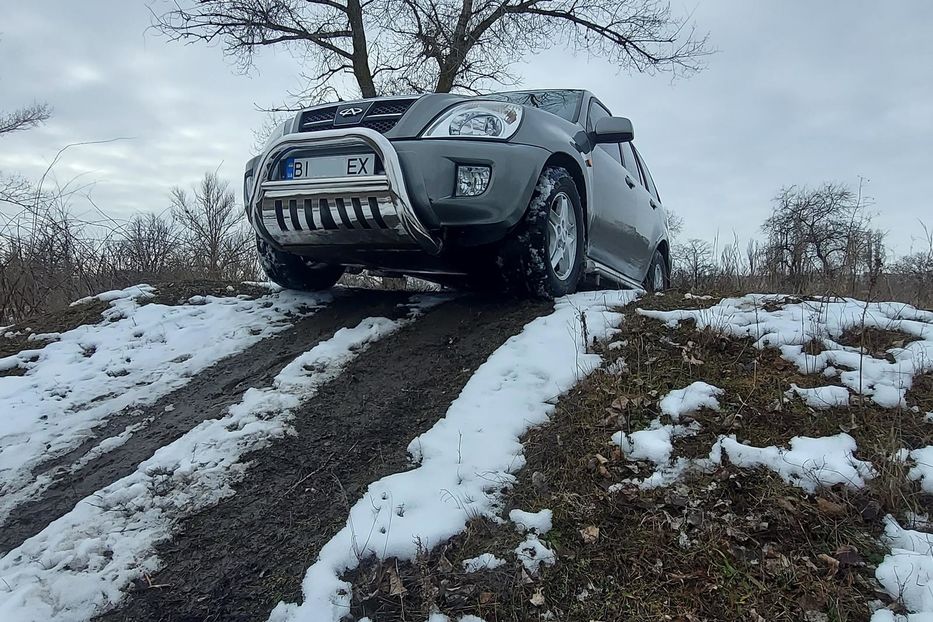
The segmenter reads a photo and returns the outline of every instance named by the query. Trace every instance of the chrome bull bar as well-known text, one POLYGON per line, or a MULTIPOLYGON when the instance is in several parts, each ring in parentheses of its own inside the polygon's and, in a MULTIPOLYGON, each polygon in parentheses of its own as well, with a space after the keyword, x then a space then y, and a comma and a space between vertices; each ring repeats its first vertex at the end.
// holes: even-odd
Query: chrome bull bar
POLYGON ((304 133, 288 134, 274 141, 265 151, 254 170, 254 180, 247 212, 252 226, 269 241, 280 246, 328 243, 334 232, 339 232, 344 240, 359 241, 409 240, 433 255, 441 250, 441 241, 427 229, 415 213, 405 185, 398 156, 390 141, 381 134, 367 128, 354 127, 304 133), (384 174, 375 175, 302 179, 298 180, 272 180, 274 168, 290 152, 301 149, 319 150, 361 146, 373 151, 383 164, 384 174))

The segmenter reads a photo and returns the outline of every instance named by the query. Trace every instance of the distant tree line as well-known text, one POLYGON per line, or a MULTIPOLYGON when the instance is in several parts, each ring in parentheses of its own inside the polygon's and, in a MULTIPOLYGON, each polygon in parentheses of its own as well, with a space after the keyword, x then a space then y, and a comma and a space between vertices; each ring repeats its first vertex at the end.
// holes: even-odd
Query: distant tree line
MULTIPOLYGON (((925 235, 920 248, 893 261, 886 245, 884 232, 873 226, 869 205, 863 196, 861 184, 856 188, 836 183, 825 183, 815 188, 792 186, 783 188, 774 199, 771 215, 761 225, 762 239, 751 239, 743 244, 737 239, 722 243, 693 238, 674 243, 674 287, 696 291, 738 292, 751 290, 799 294, 817 294, 900 300, 926 306, 933 304, 933 234, 920 222, 925 235)), ((682 222, 675 217, 674 230, 679 232, 682 222)))
POLYGON ((80 189, 67 185, 50 189, 34 186, 21 178, 4 177, 0 184, 0 324, 66 305, 72 300, 105 290, 145 282, 202 279, 229 281, 253 280, 259 277, 253 234, 244 220, 242 207, 227 183, 214 172, 208 172, 190 192, 180 188, 171 190, 170 206, 161 214, 139 214, 124 222, 102 213, 97 218, 77 217, 74 203, 81 197, 80 189))

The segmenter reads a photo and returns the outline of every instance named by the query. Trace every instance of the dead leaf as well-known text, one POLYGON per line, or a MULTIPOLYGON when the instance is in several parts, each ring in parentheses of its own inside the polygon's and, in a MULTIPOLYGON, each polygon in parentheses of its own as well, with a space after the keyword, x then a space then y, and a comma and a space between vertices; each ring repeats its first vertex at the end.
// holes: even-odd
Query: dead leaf
POLYGON ((864 520, 869 521, 876 519, 880 515, 882 510, 879 502, 875 501, 871 501, 863 507, 860 512, 861 516, 864 520))
POLYGON ((389 577, 390 587, 389 596, 397 596, 404 595, 407 591, 398 575, 398 574, 394 564, 388 567, 387 573, 389 577))
POLYGON ((621 411, 625 410, 630 402, 629 398, 623 396, 616 399, 610 404, 610 408, 614 410, 621 411))
POLYGON ((585 544, 592 544, 596 542, 599 538, 600 531, 598 526, 588 526, 580 530, 581 536, 585 544))
POLYGON ((821 561, 827 565, 829 569, 828 575, 830 578, 835 576, 838 571, 840 563, 837 559, 825 553, 821 553, 816 557, 821 561))
POLYGON ((849 545, 841 545, 832 556, 838 561, 841 566, 860 566, 864 564, 864 558, 861 556, 856 547, 849 545))
POLYGON ((684 362, 691 366, 696 365, 703 365, 704 361, 698 359, 691 354, 688 354, 686 350, 682 350, 682 355, 684 362))
POLYGON ((530 603, 537 607, 542 607, 545 603, 545 598, 543 594, 543 588, 538 587, 535 592, 530 599, 530 603))
POLYGON ((816 501, 818 511, 822 514, 836 517, 845 515, 847 511, 846 506, 829 500, 819 496, 816 501))

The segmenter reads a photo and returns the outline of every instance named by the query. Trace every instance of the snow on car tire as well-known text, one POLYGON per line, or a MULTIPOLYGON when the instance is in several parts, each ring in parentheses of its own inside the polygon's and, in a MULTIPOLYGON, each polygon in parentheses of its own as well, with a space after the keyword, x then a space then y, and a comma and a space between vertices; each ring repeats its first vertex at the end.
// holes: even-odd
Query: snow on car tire
POLYGON ((315 291, 326 290, 333 286, 344 272, 343 266, 313 262, 309 258, 278 251, 257 235, 256 241, 260 264, 270 280, 287 289, 306 291, 315 291))
POLYGON ((548 167, 541 174, 523 220, 499 249, 497 262, 507 290, 516 295, 549 298, 562 296, 576 291, 582 275, 586 234, 581 201, 577 187, 569 172, 561 167, 548 167))

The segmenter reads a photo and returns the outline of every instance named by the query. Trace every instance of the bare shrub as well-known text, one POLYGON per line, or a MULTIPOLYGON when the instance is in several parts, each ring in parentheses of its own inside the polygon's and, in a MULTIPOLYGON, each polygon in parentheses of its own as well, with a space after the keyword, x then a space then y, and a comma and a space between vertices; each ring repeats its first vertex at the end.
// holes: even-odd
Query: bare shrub
POLYGON ((256 272, 255 249, 255 239, 245 220, 244 213, 227 181, 220 179, 216 172, 208 172, 190 195, 180 187, 173 188, 171 193, 172 213, 181 230, 180 241, 182 254, 191 261, 196 272, 208 278, 222 280, 234 280, 254 277, 256 272))

